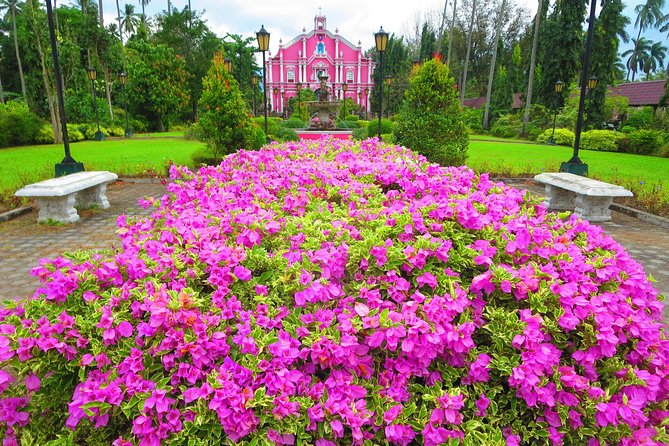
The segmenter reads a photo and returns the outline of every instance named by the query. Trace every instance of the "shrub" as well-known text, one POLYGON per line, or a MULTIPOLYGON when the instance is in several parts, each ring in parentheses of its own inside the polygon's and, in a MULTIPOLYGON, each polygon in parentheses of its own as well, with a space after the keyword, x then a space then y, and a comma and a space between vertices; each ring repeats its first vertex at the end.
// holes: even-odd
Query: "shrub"
POLYGON ((354 129, 358 127, 358 121, 338 121, 337 124, 337 128, 340 129, 354 129))
POLYGON ((490 133, 495 136, 505 138, 517 138, 521 133, 522 128, 521 117, 515 114, 507 114, 499 117, 493 124, 491 128, 490 133))
MULTIPOLYGON (((268 130, 268 134, 275 134, 278 130, 279 126, 276 121, 270 118, 268 118, 267 125, 268 130)), ((264 117, 255 117, 257 118, 253 118, 253 121, 260 127, 264 130, 264 117)))
POLYGON ((621 132, 628 134, 638 130, 637 128, 629 125, 625 125, 621 128, 621 132))
POLYGON ((367 132, 367 128, 365 127, 360 127, 353 129, 352 136, 353 140, 361 140, 366 139, 369 137, 367 132))
POLYGON ((659 149, 662 144, 662 132, 651 130, 639 130, 632 132, 628 135, 630 140, 630 149, 632 153, 644 155, 649 155, 654 153, 659 149))
POLYGON ((40 129, 40 130, 35 138, 35 143, 40 144, 54 144, 55 140, 53 128, 51 124, 44 123, 40 129))
MULTIPOLYGON (((392 133, 396 125, 396 123, 391 120, 386 118, 381 118, 381 134, 388 133, 392 133)), ((377 135, 379 127, 379 123, 378 119, 369 122, 367 126, 368 133, 372 136, 377 135)))
POLYGON ((636 128, 637 129, 649 129, 653 128, 654 119, 654 110, 650 107, 645 107, 643 108, 629 111, 629 117, 625 120, 625 124, 636 128))
POLYGON ((581 135, 580 148, 591 150, 599 151, 614 152, 618 150, 618 133, 610 130, 590 130, 582 133, 581 135))
POLYGON ((20 99, 15 101, 10 101, 5 104, 0 104, 0 147, 6 147, 33 144, 43 125, 43 121, 36 115, 30 111, 25 103, 20 99))
POLYGON ((464 107, 462 111, 465 124, 469 129, 471 131, 475 133, 479 133, 483 131, 483 110, 468 107, 464 107))
POLYGON ((299 141, 299 137, 296 132, 292 129, 287 127, 280 127, 275 135, 273 135, 277 141, 281 142, 292 141, 299 141))
POLYGON ((292 128, 298 128, 300 129, 305 127, 305 122, 298 118, 299 117, 294 116, 289 119, 285 120, 282 124, 283 127, 292 128))
MULTIPOLYGON (((574 145, 575 138, 575 134, 570 130, 566 129, 556 128, 554 136, 554 143, 558 145, 570 146, 574 145)), ((546 129, 542 134, 537 137, 537 142, 546 143, 550 138, 553 133, 553 129, 546 129)))
POLYGON ((124 136, 125 136, 125 130, 123 127, 116 125, 117 126, 112 126, 108 129, 110 135, 119 137, 124 136))
POLYGON ((155 201, 151 217, 119 218, 120 250, 106 253, 82 252, 40 264, 33 273, 43 282, 33 299, 8 302, 0 313, 2 424, 6 444, 182 445, 193 444, 442 445, 649 444, 666 442, 665 412, 668 402, 669 346, 662 317, 662 305, 639 264, 597 226, 548 212, 529 195, 462 168, 442 168, 407 150, 367 141, 358 143, 326 141, 275 145, 265 151, 232 153, 220 167, 202 169, 197 175, 184 168, 172 168, 168 195, 155 201))
POLYGON ((267 140, 266 134, 262 128, 254 124, 254 130, 252 139, 251 144, 251 150, 257 150, 266 144, 267 140))
POLYGON ((627 153, 631 153, 632 149, 631 148, 631 141, 628 134, 620 132, 617 135, 617 139, 616 143, 618 152, 627 153))
POLYGON ((198 134, 203 138, 215 159, 221 159, 225 155, 244 148, 251 148, 255 132, 253 123, 246 111, 246 104, 235 79, 225 69, 222 56, 219 52, 214 58, 207 74, 203 79, 203 90, 200 105, 206 110, 201 115, 197 124, 199 128, 198 134))
POLYGON ((356 122, 360 120, 359 116, 355 115, 347 115, 344 119, 344 121, 351 121, 356 122))
POLYGON ((81 131, 79 130, 79 126, 76 124, 67 124, 67 128, 68 138, 70 142, 74 142, 83 141, 85 138, 81 131))
POLYGON ((395 142, 417 151, 432 161, 445 165, 462 165, 467 158, 468 132, 461 109, 454 80, 448 68, 437 57, 426 62, 411 75, 408 89, 405 94, 400 112, 397 117, 397 124, 393 134, 395 142))

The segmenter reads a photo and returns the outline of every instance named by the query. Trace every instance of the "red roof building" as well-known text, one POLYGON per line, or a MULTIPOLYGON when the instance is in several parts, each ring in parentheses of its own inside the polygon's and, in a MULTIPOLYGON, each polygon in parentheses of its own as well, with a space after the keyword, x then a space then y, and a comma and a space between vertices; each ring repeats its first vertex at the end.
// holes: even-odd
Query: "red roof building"
POLYGON ((609 86, 609 91, 612 95, 623 96, 627 97, 629 101, 629 106, 636 107, 648 106, 657 107, 661 98, 665 92, 665 80, 658 80, 656 81, 649 81, 620 84, 614 87, 609 86))

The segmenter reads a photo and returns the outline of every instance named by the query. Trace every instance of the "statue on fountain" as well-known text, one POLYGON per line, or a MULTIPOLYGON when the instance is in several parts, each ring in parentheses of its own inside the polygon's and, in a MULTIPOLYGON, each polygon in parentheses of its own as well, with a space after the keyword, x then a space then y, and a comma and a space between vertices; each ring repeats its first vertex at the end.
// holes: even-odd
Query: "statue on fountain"
POLYGON ((341 101, 332 101, 330 97, 330 92, 327 84, 328 76, 321 75, 318 78, 320 82, 319 88, 314 91, 318 100, 305 103, 311 115, 309 126, 309 130, 332 130, 335 126, 336 113, 339 109, 341 101))

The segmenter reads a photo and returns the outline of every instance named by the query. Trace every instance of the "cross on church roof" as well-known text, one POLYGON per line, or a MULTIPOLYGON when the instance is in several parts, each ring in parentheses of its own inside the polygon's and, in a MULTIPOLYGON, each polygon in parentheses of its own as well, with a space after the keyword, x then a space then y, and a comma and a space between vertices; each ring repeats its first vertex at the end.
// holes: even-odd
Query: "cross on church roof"
POLYGON ((322 7, 317 8, 319 9, 319 16, 322 16, 322 7))

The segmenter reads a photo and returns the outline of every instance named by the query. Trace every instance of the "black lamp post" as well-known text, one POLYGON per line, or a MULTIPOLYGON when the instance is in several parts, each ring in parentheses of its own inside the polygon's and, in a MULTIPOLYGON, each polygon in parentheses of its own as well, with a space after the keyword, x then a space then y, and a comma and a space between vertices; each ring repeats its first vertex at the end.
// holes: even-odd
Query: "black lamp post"
POLYGON ((379 31, 375 35, 375 41, 376 49, 380 54, 380 64, 379 87, 379 100, 378 123, 378 138, 381 139, 381 124, 383 105, 382 106, 383 98, 383 56, 385 51, 387 47, 388 39, 388 33, 385 32, 381 26, 379 31))
POLYGON ((302 84, 299 82, 298 81, 296 85, 297 91, 298 106, 298 110, 297 114, 300 118, 301 120, 301 99, 300 95, 302 84))
MULTIPOLYGON (((362 106, 362 91, 358 91, 358 104, 361 108, 362 106)), ((361 113, 359 108, 358 115, 362 114, 361 113)))
POLYGON ((558 105, 559 96, 563 89, 564 85, 563 81, 558 80, 554 86, 554 90, 556 94, 556 100, 554 117, 554 121, 553 125, 552 134, 548 141, 549 144, 554 144, 555 140, 554 138, 556 123, 556 116, 557 118, 559 103, 558 105))
POLYGON ((267 100, 266 77, 266 67, 265 54, 269 47, 270 35, 265 29, 263 24, 261 25, 261 29, 256 33, 258 44, 259 49, 262 53, 263 57, 263 83, 264 105, 264 119, 266 139, 268 143, 269 142, 267 122, 267 100))
POLYGON ((56 40, 51 0, 46 1, 48 23, 50 35, 50 40, 54 65, 54 72, 57 90, 58 104, 59 113, 61 121, 61 125, 65 156, 61 163, 55 164, 55 175, 60 176, 83 171, 84 169, 83 163, 77 162, 73 159, 70 153, 69 141, 64 105, 63 87, 56 40))
POLYGON ((127 81, 128 79, 126 71, 122 71, 119 75, 119 80, 122 86, 124 97, 124 101, 125 123, 125 137, 128 138, 132 136, 132 134, 129 129, 128 110, 127 94, 126 87, 127 81))
POLYGON ((590 57, 592 49, 592 41, 594 33, 595 16, 596 4, 596 0, 591 0, 590 16, 589 17, 585 51, 583 62, 580 85, 581 87, 578 112, 575 135, 574 149, 572 158, 567 162, 561 163, 560 171, 580 175, 587 176, 588 172, 588 165, 582 162, 578 156, 581 134, 583 123, 583 116, 585 101, 586 89, 589 83, 588 74, 590 66, 590 57))
POLYGON ((348 87, 347 83, 343 83, 341 87, 342 88, 343 96, 343 102, 344 114, 343 112, 344 118, 347 116, 346 109, 346 94, 348 87))
POLYGON ((104 140, 104 134, 100 131, 99 116, 96 98, 95 87, 94 83, 96 79, 96 69, 93 67, 87 67, 87 73, 88 77, 91 82, 92 90, 92 95, 93 105, 96 117, 97 131, 94 136, 95 141, 100 141, 104 140))
POLYGON ((278 87, 274 87, 273 90, 273 98, 274 108, 275 114, 278 113, 278 101, 279 103, 278 97, 279 93, 279 89, 278 87))
POLYGON ((391 93, 391 87, 393 80, 393 76, 388 74, 385 78, 385 82, 387 83, 388 87, 388 98, 386 106, 386 111, 387 117, 390 117, 391 93))
POLYGON ((254 73, 251 78, 252 85, 253 89, 253 111, 254 117, 257 116, 256 103, 256 93, 258 81, 258 76, 254 73))
POLYGON ((368 118, 368 110, 367 103, 369 102, 368 99, 369 88, 365 88, 364 90, 365 100, 365 119, 367 122, 368 118))

